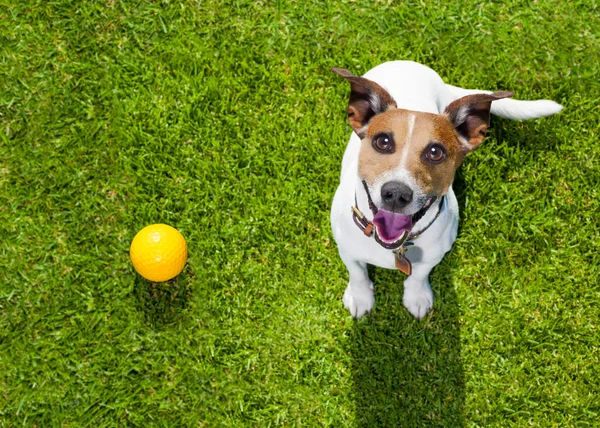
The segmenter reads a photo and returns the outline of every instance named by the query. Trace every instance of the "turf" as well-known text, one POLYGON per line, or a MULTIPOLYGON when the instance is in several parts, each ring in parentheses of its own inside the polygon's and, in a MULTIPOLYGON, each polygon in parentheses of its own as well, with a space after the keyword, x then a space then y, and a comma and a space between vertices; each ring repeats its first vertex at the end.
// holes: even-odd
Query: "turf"
POLYGON ((600 418, 599 256, 600 164, 599 134, 600 14, 597 1, 407 2, 157 1, 153 2, 3 1, 0 11, 0 426, 53 426, 594 426, 600 418), (561 115, 526 123, 494 119, 488 139, 463 165, 454 181, 462 211, 459 236, 453 249, 431 275, 436 299, 433 313, 418 323, 402 307, 401 273, 372 269, 378 302, 373 314, 355 323, 340 303, 348 275, 338 257, 328 223, 328 209, 338 181, 341 157, 350 132, 345 117, 348 84, 327 70, 336 65, 358 73, 391 59, 413 59, 434 68, 447 82, 464 87, 513 90, 519 99, 550 98, 566 105, 561 115), (179 228, 191 249, 188 266, 177 281, 152 285, 135 274, 128 258, 129 242, 144 225, 163 222, 179 228))

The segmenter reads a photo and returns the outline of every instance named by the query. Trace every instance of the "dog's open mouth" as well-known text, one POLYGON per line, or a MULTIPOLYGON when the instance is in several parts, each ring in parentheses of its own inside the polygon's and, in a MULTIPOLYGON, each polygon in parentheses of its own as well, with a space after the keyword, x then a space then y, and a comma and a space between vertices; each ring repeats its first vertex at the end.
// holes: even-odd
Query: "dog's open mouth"
POLYGON ((381 209, 380 209, 374 217, 373 221, 380 239, 385 242, 391 244, 400 239, 405 232, 410 232, 412 225, 412 216, 408 216, 394 213, 381 209))
POLYGON ((387 244, 392 244, 402 239, 405 233, 410 233, 413 225, 413 217, 417 222, 422 216, 422 211, 426 211, 431 205, 436 198, 437 197, 430 197, 421 210, 413 215, 404 215, 380 209, 378 210, 373 219, 373 223, 375 227, 380 240, 387 244))

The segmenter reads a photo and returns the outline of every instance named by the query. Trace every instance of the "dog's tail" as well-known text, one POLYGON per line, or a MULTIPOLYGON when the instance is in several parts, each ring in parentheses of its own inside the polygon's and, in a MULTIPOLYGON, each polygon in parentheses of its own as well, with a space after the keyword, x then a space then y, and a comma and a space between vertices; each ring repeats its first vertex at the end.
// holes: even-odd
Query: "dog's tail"
MULTIPOLYGON (((495 101, 491 104, 491 113, 504 118, 518 120, 525 120, 548 116, 558 113, 563 109, 563 106, 551 100, 535 100, 531 101, 517 100, 507 98, 495 101)), ((466 89, 445 84, 455 99, 474 94, 483 93, 491 95, 492 91, 466 89)))

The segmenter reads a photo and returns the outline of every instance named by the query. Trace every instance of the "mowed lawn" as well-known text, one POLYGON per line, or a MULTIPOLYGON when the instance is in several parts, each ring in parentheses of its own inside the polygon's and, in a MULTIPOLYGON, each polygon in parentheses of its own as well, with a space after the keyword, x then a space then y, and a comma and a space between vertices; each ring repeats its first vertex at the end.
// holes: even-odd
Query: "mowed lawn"
POLYGON ((600 126, 600 9, 598 1, 414 2, 154 1, 3 1, 0 5, 0 426, 254 426, 410 426, 597 426, 600 420, 600 256, 600 126), (431 66, 448 82, 461 87, 512 90, 519 99, 549 98, 566 106, 558 116, 525 123, 494 118, 488 139, 464 163, 454 181, 462 211, 459 235, 453 249, 431 275, 436 299, 433 312, 419 323, 402 306, 402 273, 373 268, 377 300, 374 313, 356 323, 340 303, 348 278, 330 233, 328 209, 337 185, 342 154, 351 132, 346 120, 348 83, 328 70, 333 65, 361 74, 381 62, 407 58, 431 66), (151 223, 167 223, 181 230, 189 246, 189 262, 177 281, 154 285, 138 277, 129 260, 129 243, 138 230, 151 223))

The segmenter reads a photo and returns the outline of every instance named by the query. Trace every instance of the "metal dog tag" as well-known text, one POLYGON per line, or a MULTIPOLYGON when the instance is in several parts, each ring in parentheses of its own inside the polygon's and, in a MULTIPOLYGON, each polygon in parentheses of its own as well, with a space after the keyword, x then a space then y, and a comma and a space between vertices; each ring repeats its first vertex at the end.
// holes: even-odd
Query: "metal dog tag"
POLYGON ((399 250, 394 251, 395 257, 395 264, 398 269, 408 276, 412 274, 412 265, 409 259, 405 256, 406 248, 403 246, 398 249, 399 250))

